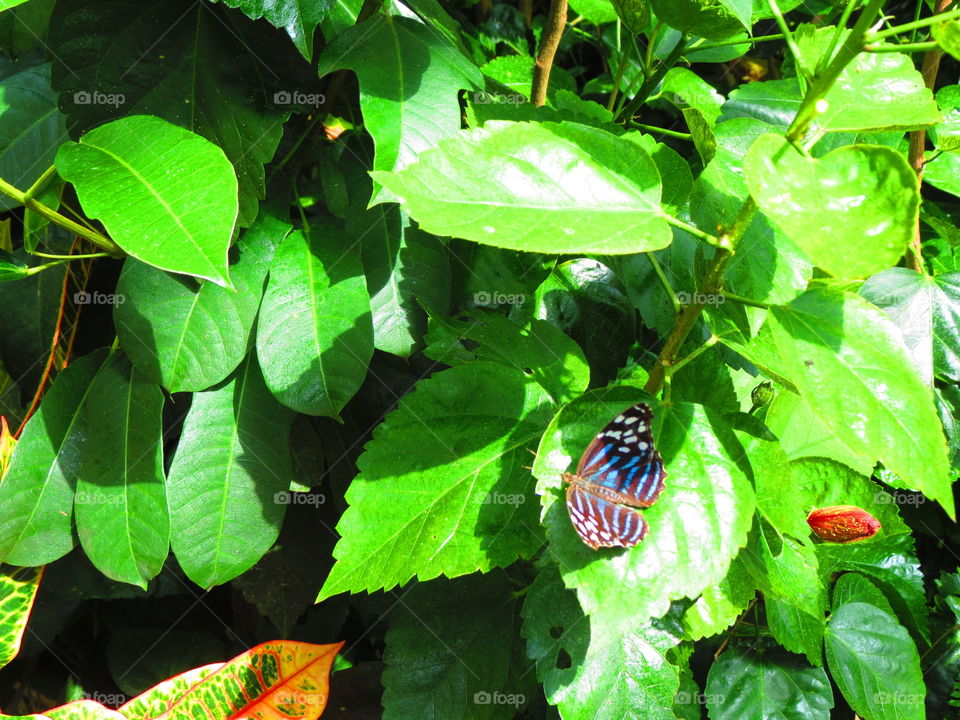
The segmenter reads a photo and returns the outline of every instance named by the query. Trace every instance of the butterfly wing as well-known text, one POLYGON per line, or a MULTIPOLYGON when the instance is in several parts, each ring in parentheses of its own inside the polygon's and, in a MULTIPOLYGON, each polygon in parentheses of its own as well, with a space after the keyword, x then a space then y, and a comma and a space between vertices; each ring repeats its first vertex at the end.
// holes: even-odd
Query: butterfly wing
POLYGON ((648 528, 646 521, 638 510, 620 505, 585 491, 579 483, 574 482, 567 486, 566 503, 573 526, 585 544, 595 550, 601 547, 631 547, 642 541, 647 534, 648 528))
POLYGON ((601 494, 618 502, 635 507, 648 507, 654 503, 663 489, 666 475, 661 456, 655 448, 651 428, 653 413, 645 403, 639 403, 624 411, 607 424, 590 443, 580 460, 576 474, 586 482, 604 488, 601 494))

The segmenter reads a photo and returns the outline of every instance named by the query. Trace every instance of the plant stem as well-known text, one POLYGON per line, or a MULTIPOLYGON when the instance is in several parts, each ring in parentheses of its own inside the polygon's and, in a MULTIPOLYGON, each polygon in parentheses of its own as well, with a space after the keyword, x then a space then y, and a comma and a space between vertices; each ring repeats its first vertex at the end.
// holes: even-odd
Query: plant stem
POLYGON ((762 309, 770 309, 773 305, 742 296, 731 293, 728 291, 724 290, 723 293, 724 300, 730 300, 745 305, 762 309))
POLYGON ((781 33, 737 40, 728 40, 709 43, 695 44, 691 45, 687 50, 703 50, 741 45, 749 45, 758 43, 785 39, 781 33))
POLYGON ((659 84, 666 73, 678 60, 683 55, 688 38, 687 34, 683 34, 667 58, 659 63, 655 72, 645 81, 635 97, 625 108, 622 112, 626 118, 632 118, 641 105, 645 102, 654 88, 659 84))
MULTIPOLYGON (((908 160, 917 176, 918 190, 922 183, 925 164, 926 129, 920 129, 909 133, 909 141, 908 160)), ((933 91, 943 54, 940 47, 936 46, 927 51, 924 56, 921 68, 921 73, 926 87, 933 91)), ((925 269, 922 255, 922 242, 919 215, 914 227, 913 237, 908 247, 908 262, 910 267, 921 274, 925 273, 925 269)), ((937 0, 934 12, 941 13, 951 4, 952 0, 937 0)))
POLYGON ((716 247, 722 247, 725 239, 718 237, 704 231, 692 225, 664 213, 663 217, 668 223, 709 244, 716 247))
POLYGON ((917 52, 926 51, 937 48, 938 44, 934 41, 928 42, 906 43, 898 45, 893 44, 879 45, 864 45, 863 51, 873 53, 898 52, 917 52))
POLYGON ((777 3, 776 0, 767 0, 769 8, 779 28, 787 46, 794 59, 796 68, 798 72, 798 76, 804 80, 809 84, 811 79, 795 40, 777 3))
POLYGON ((52 176, 56 174, 56 166, 50 166, 33 184, 24 194, 25 199, 31 199, 43 189, 52 176))
POLYGON ((31 254, 35 256, 62 261, 70 261, 82 259, 91 259, 95 258, 108 257, 109 253, 96 253, 72 255, 56 255, 35 251, 29 254, 31 254))
MULTIPOLYGON (((912 22, 893 27, 886 30, 874 32, 869 34, 866 39, 869 44, 872 44, 879 40, 906 32, 927 27, 938 22, 960 18, 960 9, 956 9, 945 13, 941 10, 934 10, 938 14, 912 22)), ((950 2, 945 3, 937 2, 937 8, 950 6, 950 2)))
POLYGON ((617 72, 613 84, 613 90, 606 106, 608 111, 612 112, 618 96, 620 87, 629 59, 623 48, 622 37, 622 23, 618 18, 617 27, 618 51, 620 55, 617 72))
POLYGON ((661 134, 667 136, 685 140, 692 140, 692 135, 688 133, 685 133, 648 125, 631 121, 629 123, 631 127, 635 127, 646 131, 661 134))
POLYGON ((567 0, 551 0, 547 22, 543 32, 540 51, 536 60, 531 95, 532 103, 536 106, 541 106, 545 104, 550 75, 554 59, 566 22, 568 6, 567 0))
POLYGON ((709 339, 686 356, 665 370, 667 376, 672 376, 686 365, 694 360, 719 342, 719 337, 715 335, 711 335, 709 339))
POLYGON ((646 252, 645 254, 652 266, 666 292, 669 297, 675 313, 679 313, 681 309, 681 305, 676 296, 676 293, 665 274, 661 265, 654 252, 646 252))
POLYGON ((112 255, 119 255, 123 252, 113 241, 99 233, 90 230, 64 216, 11 185, 0 177, 0 192, 12 198, 29 209, 72 232, 86 239, 105 250, 112 255))

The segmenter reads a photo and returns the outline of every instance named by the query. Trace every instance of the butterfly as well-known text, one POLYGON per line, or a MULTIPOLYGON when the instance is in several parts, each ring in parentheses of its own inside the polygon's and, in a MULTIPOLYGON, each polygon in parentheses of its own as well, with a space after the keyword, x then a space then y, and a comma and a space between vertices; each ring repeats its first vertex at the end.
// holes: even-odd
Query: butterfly
POLYGON ((585 544, 595 550, 601 547, 632 547, 644 539, 648 531, 648 526, 642 514, 636 508, 650 507, 662 492, 666 475, 661 456, 655 448, 651 431, 652 411, 646 403, 638 403, 619 414, 603 428, 587 447, 580 460, 575 474, 563 473, 563 481, 567 483, 566 504, 573 526, 585 544))

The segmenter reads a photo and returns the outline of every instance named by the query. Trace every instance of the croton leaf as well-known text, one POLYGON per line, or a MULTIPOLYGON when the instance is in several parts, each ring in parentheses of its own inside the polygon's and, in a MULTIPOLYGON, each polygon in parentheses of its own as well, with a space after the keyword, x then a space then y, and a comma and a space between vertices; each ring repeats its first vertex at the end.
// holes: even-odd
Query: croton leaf
POLYGON ((44 566, 21 568, 3 565, 0 569, 0 668, 8 664, 19 652, 24 631, 31 613, 39 584, 44 570, 44 566))

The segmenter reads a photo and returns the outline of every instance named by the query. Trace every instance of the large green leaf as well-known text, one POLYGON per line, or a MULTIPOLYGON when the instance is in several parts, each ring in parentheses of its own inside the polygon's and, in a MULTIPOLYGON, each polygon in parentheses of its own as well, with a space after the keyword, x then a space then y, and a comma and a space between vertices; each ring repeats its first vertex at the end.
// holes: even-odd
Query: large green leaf
POLYGON ((527 641, 527 653, 536 663, 537 673, 548 702, 557 706, 564 720, 620 720, 624 718, 642 718, 646 720, 674 720, 673 705, 678 698, 679 668, 668 660, 668 654, 682 639, 682 629, 673 616, 642 622, 611 618, 602 609, 586 617, 580 609, 574 592, 564 587, 555 565, 548 565, 540 571, 527 592, 522 611, 523 621, 522 632, 527 641))
POLYGON ((219 0, 232 7, 238 8, 253 20, 263 18, 276 27, 284 29, 305 59, 310 60, 313 54, 313 38, 315 30, 332 4, 334 0, 219 0))
POLYGON ((892 148, 862 145, 842 147, 819 159, 805 158, 783 138, 775 135, 764 135, 754 143, 745 160, 745 176, 751 193, 761 208, 819 267, 835 276, 847 278, 865 277, 893 265, 902 255, 913 234, 919 211, 919 194, 916 176, 903 156, 892 148))
MULTIPOLYGON (((421 23, 409 18, 378 13, 373 17, 342 32, 325 48, 319 59, 318 73, 321 77, 340 68, 349 68, 357 73, 360 86, 360 104, 365 127, 373 137, 376 147, 374 169, 381 171, 399 170, 411 163, 421 152, 456 133, 460 126, 458 94, 461 89, 479 89, 484 86, 481 72, 440 34, 421 23)), ((394 199, 380 190, 374 197, 374 202, 394 199)))
POLYGON ((923 720, 926 716, 924 709, 925 688, 917 648, 907 632, 889 612, 863 602, 849 602, 835 609, 831 615, 826 634, 826 652, 831 674, 849 704, 859 715, 872 720, 923 720))
POLYGON ((534 464, 551 553, 558 561, 565 585, 575 588, 584 611, 589 615, 601 609, 611 617, 633 618, 636 622, 665 613, 673 599, 697 596, 707 587, 720 581, 727 573, 732 558, 746 541, 754 510, 754 495, 750 484, 732 458, 743 453, 727 425, 702 406, 680 402, 660 408, 642 392, 625 387, 587 393, 562 408, 544 433, 534 464), (656 504, 642 512, 649 525, 649 534, 641 544, 628 550, 608 549, 593 551, 582 542, 572 526, 561 493, 561 473, 570 470, 596 432, 625 407, 643 399, 653 406, 655 442, 667 466, 666 486, 656 504))
POLYGON ((211 283, 177 276, 133 259, 126 261, 117 286, 117 294, 125 299, 114 307, 114 320, 122 347, 139 371, 172 392, 203 390, 225 379, 242 361, 253 341, 252 331, 268 270, 276 248, 292 228, 289 224, 264 211, 253 226, 243 232, 231 254, 230 274, 236 290, 230 290, 211 283))
POLYGON ((930 387, 925 385, 915 370, 901 336, 884 313, 855 294, 822 288, 808 291, 787 306, 773 307, 769 321, 780 356, 782 372, 792 379, 816 415, 844 443, 869 460, 880 459, 888 469, 931 498, 940 502, 952 517, 954 511, 947 447, 930 387))
POLYGON ((308 236, 298 230, 288 236, 276 251, 262 304, 257 330, 257 353, 267 385, 278 400, 298 412, 337 418, 344 405, 353 397, 366 376, 368 364, 373 353, 373 333, 369 298, 359 256, 343 231, 330 221, 312 225, 308 236))
POLYGON ((718 720, 829 720, 834 703, 830 682, 824 669, 810 666, 797 656, 774 647, 738 647, 734 646, 722 654, 710 667, 706 687, 710 719, 718 720))
POLYGON ((383 684, 383 720, 420 720, 427 717, 479 720, 508 720, 532 698, 535 677, 519 641, 520 619, 512 586, 503 573, 497 571, 484 575, 472 575, 452 580, 441 578, 416 586, 402 595, 400 606, 389 615, 390 627, 385 637, 383 684))
POLYGON ((195 393, 168 476, 167 493, 171 519, 171 543, 180 565, 189 578, 205 589, 226 582, 253 566, 276 540, 284 514, 286 493, 291 481, 289 436, 292 414, 275 401, 265 386, 252 352, 226 382, 208 391, 195 393))
MULTIPOLYGON (((21 190, 27 190, 52 163, 58 147, 66 135, 65 117, 58 111, 56 93, 50 88, 50 64, 26 67, 0 81, 0 177, 21 190)), ((10 210, 19 204, 7 196, 0 194, 0 211, 10 210)))
POLYGON ((26 425, 15 448, 8 471, 0 485, 0 504, 5 510, 0 516, 0 561, 23 566, 41 565, 55 560, 69 552, 74 546, 72 527, 74 495, 86 436, 86 420, 83 406, 89 394, 92 381, 104 358, 103 352, 99 351, 73 362, 56 380, 36 412, 26 425))
POLYGON ((19 652, 23 636, 32 611, 44 567, 19 568, 4 566, 0 572, 0 668, 6 666, 19 652))
POLYGON ((274 157, 291 105, 265 102, 294 94, 317 95, 317 78, 290 43, 267 23, 249 21, 238 13, 195 0, 159 0, 147 4, 136 0, 59 0, 50 23, 50 49, 58 61, 53 70, 54 87, 61 92, 60 101, 73 132, 90 129, 108 120, 138 114, 155 115, 200 135, 219 146, 234 165, 239 185, 239 225, 247 226, 255 219, 265 188, 264 165, 274 157))
POLYGON ((735 622, 754 597, 757 585, 741 557, 745 550, 741 550, 741 554, 734 559, 726 576, 718 583, 705 589, 697 599, 683 614, 683 625, 686 637, 693 640, 697 640, 720 633, 735 622))
POLYGON ((891 268, 869 278, 860 290, 860 294, 885 311, 901 331, 907 346, 921 376, 928 384, 932 384, 934 373, 954 381, 960 381, 960 271, 931 276, 906 268, 891 268))
POLYGON ((671 230, 661 215, 661 176, 652 158, 638 144, 599 129, 573 123, 514 123, 492 120, 480 128, 462 132, 421 153, 416 162, 396 173, 375 172, 374 176, 401 199, 405 207, 423 228, 438 235, 449 235, 499 247, 546 253, 632 253, 665 247, 671 240, 671 230))
POLYGON ((86 554, 100 571, 112 579, 146 587, 147 582, 161 571, 169 550, 169 524, 163 470, 162 421, 163 395, 159 387, 140 374, 121 353, 115 353, 104 365, 93 382, 86 404, 86 444, 74 502, 78 536, 86 554))
POLYGON ((226 287, 230 286, 227 264, 227 252, 237 217, 237 180, 232 166, 220 148, 199 136, 154 116, 132 116, 103 125, 84 135, 78 143, 66 143, 57 153, 56 163, 59 174, 74 185, 86 214, 102 221, 114 240, 132 256, 159 268, 204 278, 226 287))
POLYGON ((360 471, 345 495, 349 506, 336 528, 342 537, 334 552, 338 560, 320 594, 321 599, 346 591, 389 589, 415 576, 424 581, 442 574, 452 577, 509 564, 519 557, 529 557, 543 542, 530 475, 523 468, 552 411, 549 397, 537 383, 516 370, 483 360, 469 365, 451 368, 420 382, 415 392, 405 397, 378 427, 357 463, 360 471))

